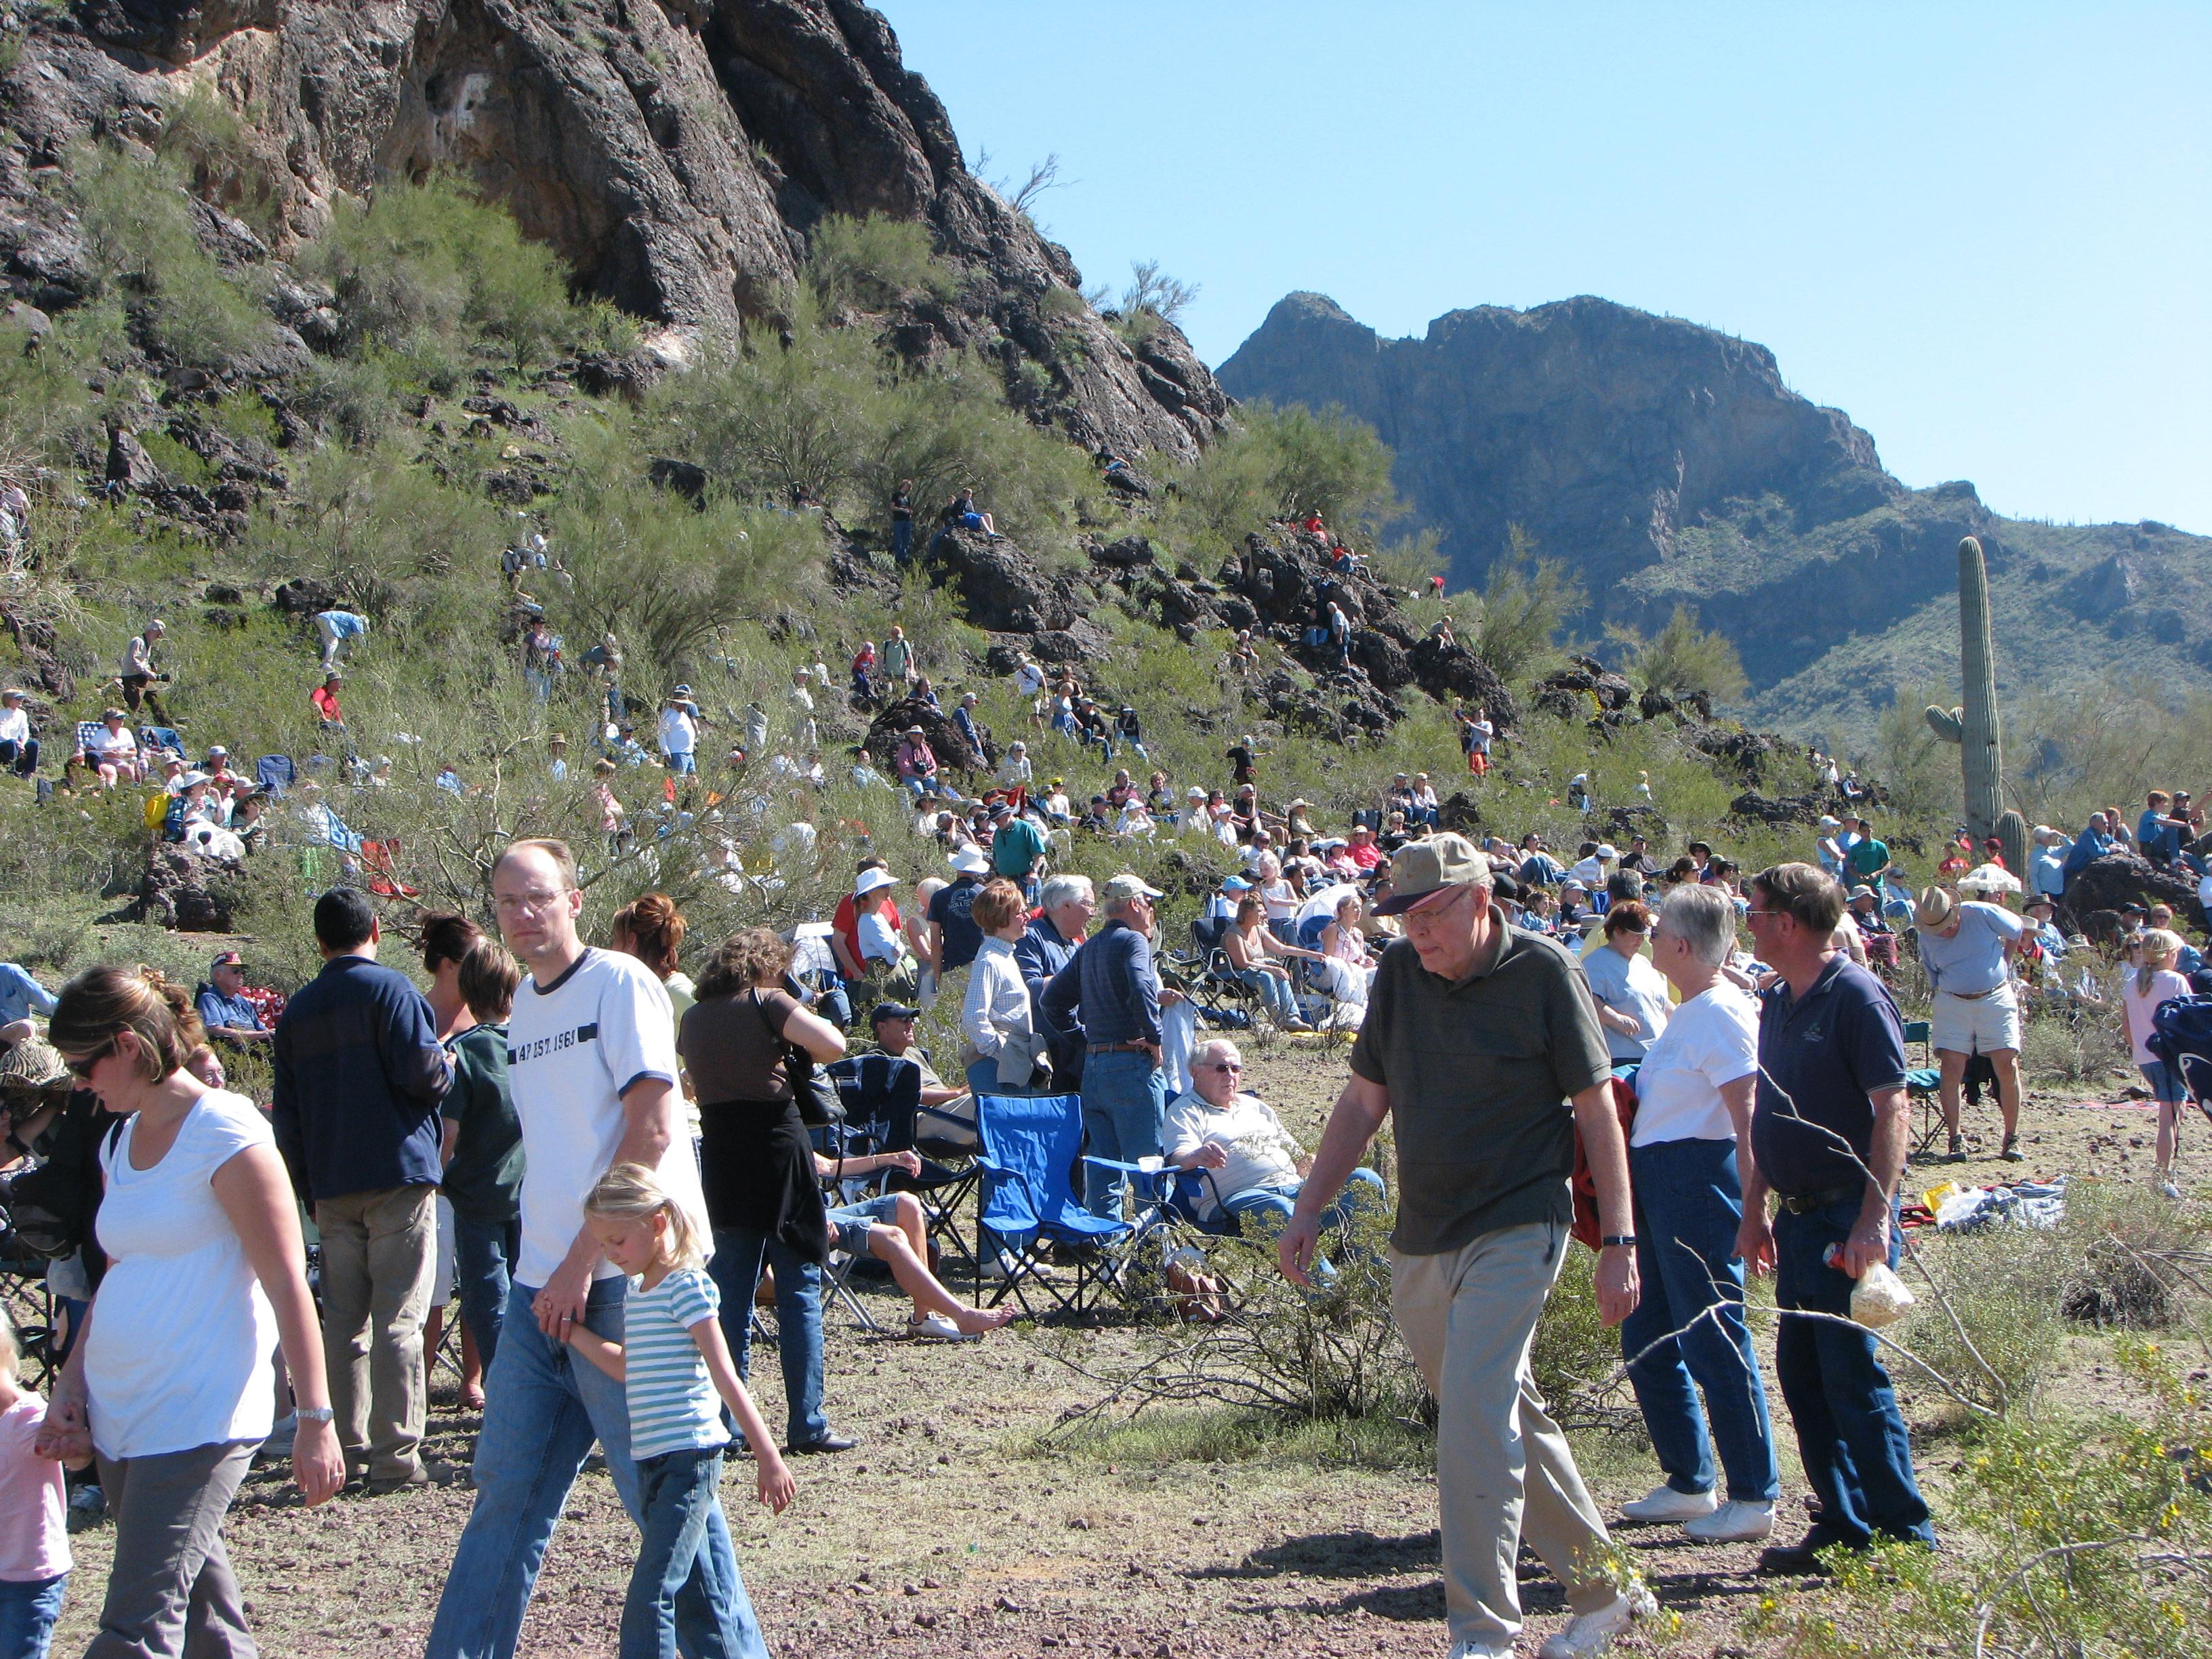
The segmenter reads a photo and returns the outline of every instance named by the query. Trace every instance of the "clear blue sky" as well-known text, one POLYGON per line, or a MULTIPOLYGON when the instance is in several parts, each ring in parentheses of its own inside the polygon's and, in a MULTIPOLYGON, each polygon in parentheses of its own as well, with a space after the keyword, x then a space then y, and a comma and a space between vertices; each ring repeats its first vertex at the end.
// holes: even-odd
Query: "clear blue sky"
POLYGON ((1036 210, 1091 280, 1125 281, 1132 258, 1149 258, 1203 289, 1183 322, 1205 359, 1221 362, 1286 291, 1317 289, 1387 335, 1419 333, 1433 315, 1481 302, 1524 307, 1586 292, 1704 323, 1768 344, 1796 390, 1850 412, 1908 484, 1967 477, 2000 513, 2081 521, 2150 518, 2212 532, 2212 5, 1542 3, 1498 8, 1460 0, 1179 0, 1077 6, 1062 0, 878 0, 988 177, 1020 179, 1032 161, 1057 152, 1069 182, 1036 210))

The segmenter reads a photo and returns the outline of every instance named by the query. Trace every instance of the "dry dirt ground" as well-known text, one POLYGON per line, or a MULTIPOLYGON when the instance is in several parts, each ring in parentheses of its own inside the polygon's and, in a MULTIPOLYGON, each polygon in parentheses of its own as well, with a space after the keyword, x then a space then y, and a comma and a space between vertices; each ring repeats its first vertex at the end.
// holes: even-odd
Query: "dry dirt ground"
MULTIPOLYGON (((1426 1469, 1334 1467, 1262 1454, 1234 1462, 1149 1462, 1033 1449, 1030 1437, 1096 1394, 1016 1329, 969 1346, 921 1345, 869 1336, 838 1310, 828 1315, 828 1405, 834 1425, 863 1440, 849 1455, 798 1462, 799 1499, 780 1519, 752 1504, 749 1463, 732 1465, 723 1491, 744 1572, 773 1652, 787 1656, 1196 1656, 1231 1654, 1442 1656, 1445 1650, 1433 1477, 1426 1469)), ((230 1517, 228 1536, 264 1651, 275 1656, 391 1655, 420 1651, 471 1498, 459 1487, 376 1500, 349 1497, 310 1512, 289 1496, 280 1466, 257 1472, 230 1517)), ((633 1537, 603 1472, 578 1481, 524 1631, 523 1652, 612 1654, 633 1537)), ((1617 1650, 1719 1656, 1776 1652, 1743 1626, 1761 1597, 1803 1592, 1752 1576, 1755 1546, 1696 1548, 1669 1528, 1618 1534, 1683 1628, 1667 1639, 1638 1634, 1617 1650)), ((2027 1172, 2140 1177, 2148 1167, 2150 1114, 2136 1109, 2087 1110, 2042 1094, 2029 1102, 2027 1172)), ((1254 1083, 1310 1139, 1344 1076, 1342 1048, 1284 1042, 1258 1058, 1254 1083)), ((1639 1438, 1593 1434, 1577 1446, 1607 1516, 1658 1478, 1639 1438)), ((104 1522, 77 1534, 78 1569, 55 1652, 80 1651, 92 1628, 112 1536, 104 1522)), ((1919 1462, 1939 1514, 1957 1448, 1939 1398, 1908 1389, 1919 1462)), ((1539 1564, 1523 1557, 1528 1650, 1565 1620, 1561 1598, 1539 1564)), ((450 1376, 437 1391, 432 1450, 465 1460, 477 1419, 457 1410, 450 1376)), ((1991 1181, 2024 1170, 1992 1161, 1993 1132, 1972 1164, 1916 1170, 1916 1189, 1953 1176, 1991 1181)), ((1796 1534, 1803 1485, 1777 1397, 1784 1476, 1782 1533, 1796 1534)), ((2097 1354, 2085 1340, 2072 1364, 2086 1392, 2097 1354)), ((1106 1352, 1129 1339, 1109 1327, 1085 1338, 1106 1352)), ((885 1285, 863 1291, 888 1318, 896 1309, 885 1285)), ((761 1401, 773 1424, 781 1416, 772 1380, 761 1401)))

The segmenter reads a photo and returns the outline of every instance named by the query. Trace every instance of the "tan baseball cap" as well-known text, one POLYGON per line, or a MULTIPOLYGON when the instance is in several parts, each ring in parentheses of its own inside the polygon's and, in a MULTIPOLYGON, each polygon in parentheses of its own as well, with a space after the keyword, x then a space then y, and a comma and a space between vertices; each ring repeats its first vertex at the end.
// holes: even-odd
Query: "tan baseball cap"
POLYGON ((1138 898, 1155 899, 1164 896, 1161 890, 1148 884, 1135 874, 1125 872, 1114 877, 1106 882, 1101 890, 1102 902, 1126 902, 1138 898))
POLYGON ((1391 866, 1391 895, 1373 906, 1374 915, 1399 915, 1443 887, 1465 884, 1489 884, 1492 872, 1488 858, 1463 836, 1452 833, 1444 833, 1406 843, 1394 854, 1391 866))

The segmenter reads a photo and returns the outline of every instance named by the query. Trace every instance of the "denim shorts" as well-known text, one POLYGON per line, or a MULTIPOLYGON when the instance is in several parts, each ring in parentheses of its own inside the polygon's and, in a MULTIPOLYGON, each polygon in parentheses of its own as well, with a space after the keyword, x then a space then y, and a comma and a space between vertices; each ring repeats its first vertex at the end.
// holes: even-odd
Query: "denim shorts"
POLYGON ((830 1210, 826 1216, 835 1248, 854 1256, 869 1255, 868 1233, 871 1225, 893 1225, 897 1206, 897 1194, 884 1194, 877 1197, 830 1210))
POLYGON ((2140 1068, 2154 1102, 2179 1104, 2187 1099, 2187 1091, 2179 1077, 2177 1068, 2166 1061, 2153 1060, 2141 1062, 2140 1068))

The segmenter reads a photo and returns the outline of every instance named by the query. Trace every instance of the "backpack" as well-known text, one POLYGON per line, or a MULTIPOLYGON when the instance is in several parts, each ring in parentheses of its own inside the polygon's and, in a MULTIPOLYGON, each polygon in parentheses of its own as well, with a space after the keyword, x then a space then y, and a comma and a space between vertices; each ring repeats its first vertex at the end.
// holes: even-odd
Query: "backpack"
POLYGON ((32 1253, 50 1260, 65 1258, 93 1242, 94 1223, 102 1195, 100 1158, 118 1139, 125 1119, 99 1105, 88 1091, 79 1091, 46 1135, 49 1148, 46 1157, 0 1185, 0 1209, 4 1209, 11 1237, 32 1253))

